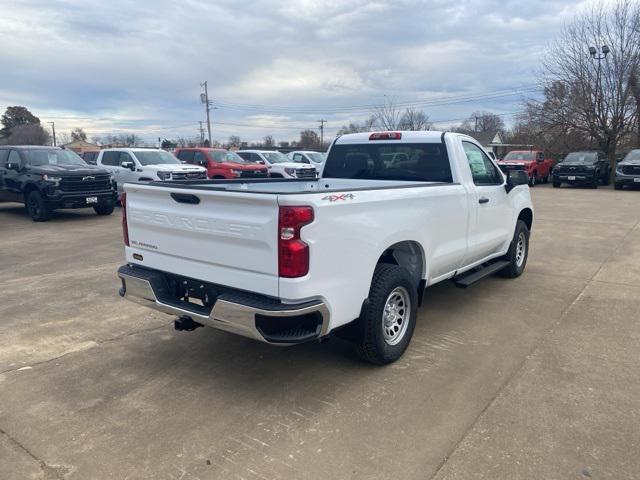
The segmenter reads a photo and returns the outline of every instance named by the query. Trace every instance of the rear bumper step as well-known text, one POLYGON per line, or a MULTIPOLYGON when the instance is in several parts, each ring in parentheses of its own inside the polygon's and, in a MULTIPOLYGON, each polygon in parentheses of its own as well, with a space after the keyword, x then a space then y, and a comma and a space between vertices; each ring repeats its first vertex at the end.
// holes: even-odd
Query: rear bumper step
POLYGON ((300 343, 326 336, 329 325, 329 311, 324 302, 317 300, 293 304, 285 304, 268 297, 229 289, 217 296, 212 308, 171 297, 164 272, 124 265, 117 270, 122 283, 119 295, 127 299, 170 315, 189 318, 197 323, 233 333, 267 343, 284 345, 300 343))

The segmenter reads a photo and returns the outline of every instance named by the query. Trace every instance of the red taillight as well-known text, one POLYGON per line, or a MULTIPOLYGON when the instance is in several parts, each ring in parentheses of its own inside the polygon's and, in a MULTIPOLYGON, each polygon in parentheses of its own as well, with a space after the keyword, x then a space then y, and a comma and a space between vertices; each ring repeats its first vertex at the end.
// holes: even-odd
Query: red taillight
POLYGON ((300 239, 300 231, 303 226, 311 223, 314 219, 314 212, 311 206, 287 206, 279 209, 278 251, 279 253, 279 276, 289 278, 301 277, 307 274, 309 270, 309 248, 307 244, 300 239))
POLYGON ((121 206, 122 210, 122 221, 123 239, 126 246, 130 246, 129 239, 128 228, 127 217, 126 198, 126 194, 127 193, 123 192, 120 197, 121 206))
POLYGON ((400 132, 374 132, 369 136, 369 140, 400 140, 402 137, 402 133, 400 132))

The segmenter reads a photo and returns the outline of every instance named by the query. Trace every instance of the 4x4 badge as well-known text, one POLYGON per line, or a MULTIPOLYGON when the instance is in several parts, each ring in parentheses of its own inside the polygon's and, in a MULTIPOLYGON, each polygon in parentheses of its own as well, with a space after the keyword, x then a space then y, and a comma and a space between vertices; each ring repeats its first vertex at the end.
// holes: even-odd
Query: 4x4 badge
POLYGON ((328 195, 322 198, 322 200, 328 200, 331 202, 342 201, 351 200, 355 198, 353 194, 349 193, 345 193, 347 194, 340 194, 328 195))

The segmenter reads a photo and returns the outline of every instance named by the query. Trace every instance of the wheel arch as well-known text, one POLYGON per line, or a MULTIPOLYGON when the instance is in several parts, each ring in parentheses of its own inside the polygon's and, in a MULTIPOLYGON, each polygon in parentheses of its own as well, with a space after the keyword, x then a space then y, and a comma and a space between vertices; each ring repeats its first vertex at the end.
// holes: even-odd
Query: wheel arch
POLYGON ((29 194, 33 191, 39 191, 41 190, 39 186, 36 184, 31 182, 24 185, 22 192, 23 194, 23 198, 25 205, 29 194))
POLYGON ((519 213, 517 219, 517 220, 521 220, 524 221, 527 226, 527 227, 530 232, 532 228, 533 218, 533 213, 532 209, 528 208, 523 208, 519 213))
POLYGON ((408 271, 413 282, 416 286, 419 298, 419 305, 422 301, 422 296, 426 283, 425 279, 426 273, 426 257, 424 249, 421 243, 415 240, 402 240, 394 243, 385 248, 377 260, 376 265, 383 263, 398 265, 408 271))

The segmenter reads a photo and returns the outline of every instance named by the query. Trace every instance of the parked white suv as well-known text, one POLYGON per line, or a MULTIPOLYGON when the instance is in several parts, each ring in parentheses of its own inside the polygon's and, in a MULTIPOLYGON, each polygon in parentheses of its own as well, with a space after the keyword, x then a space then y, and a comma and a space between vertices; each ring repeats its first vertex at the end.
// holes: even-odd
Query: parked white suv
POLYGON ((199 166, 185 165, 172 154, 160 149, 136 148, 112 148, 101 150, 96 161, 97 165, 113 173, 120 194, 123 190, 123 184, 128 183, 147 182, 151 181, 207 179, 206 169, 199 166))
POLYGON ((463 288, 494 272, 510 278, 521 276, 526 266, 533 213, 527 174, 522 170, 501 171, 472 137, 454 133, 402 131, 351 134, 338 137, 330 148, 322 178, 285 182, 222 180, 204 182, 185 188, 172 184, 126 185, 123 205, 126 264, 119 269, 122 296, 177 317, 176 329, 187 330, 206 325, 274 344, 291 344, 321 339, 334 332, 352 339, 363 358, 379 365, 399 359, 410 341, 425 287, 450 279, 463 288))
POLYGON ((312 165, 294 162, 285 155, 278 151, 258 150, 243 150, 235 152, 245 160, 265 164, 269 169, 269 175, 273 178, 315 178, 317 175, 317 169, 312 165))
POLYGON ((326 159, 326 154, 314 151, 293 151, 288 154, 289 158, 296 163, 303 163, 312 165, 316 167, 320 171, 326 159))

